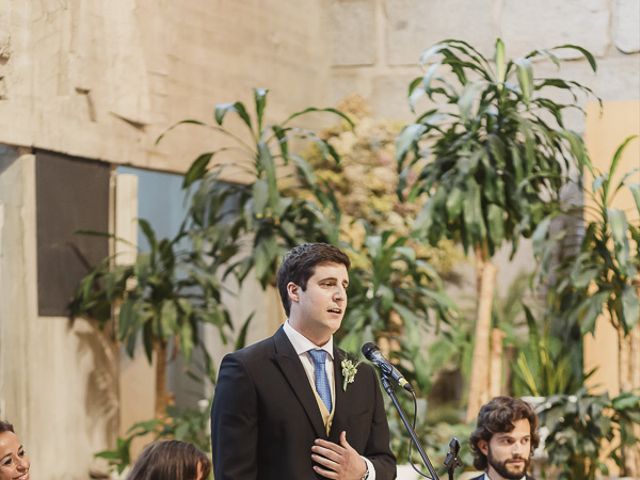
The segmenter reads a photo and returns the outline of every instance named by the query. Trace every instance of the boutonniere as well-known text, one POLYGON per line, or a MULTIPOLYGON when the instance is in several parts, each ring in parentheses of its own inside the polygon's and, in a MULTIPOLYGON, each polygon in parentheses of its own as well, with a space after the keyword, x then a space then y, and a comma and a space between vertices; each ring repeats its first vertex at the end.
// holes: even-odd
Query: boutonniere
POLYGON ((346 358, 341 361, 341 365, 343 378, 343 391, 346 392, 348 384, 353 383, 357 372, 357 368, 360 362, 349 358, 346 358))

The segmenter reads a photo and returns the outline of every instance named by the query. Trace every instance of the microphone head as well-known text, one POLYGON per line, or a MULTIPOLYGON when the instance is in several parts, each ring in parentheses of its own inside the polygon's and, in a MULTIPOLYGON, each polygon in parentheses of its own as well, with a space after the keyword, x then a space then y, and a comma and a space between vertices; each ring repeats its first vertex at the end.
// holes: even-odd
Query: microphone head
POLYGON ((371 358, 372 353, 379 350, 377 346, 372 342, 366 342, 362 347, 361 351, 365 357, 366 358, 370 360, 371 358))

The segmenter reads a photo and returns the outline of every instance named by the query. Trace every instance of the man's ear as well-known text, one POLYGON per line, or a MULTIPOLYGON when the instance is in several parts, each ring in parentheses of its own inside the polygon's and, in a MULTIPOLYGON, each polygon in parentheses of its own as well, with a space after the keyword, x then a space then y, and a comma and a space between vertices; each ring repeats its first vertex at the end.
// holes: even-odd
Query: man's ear
POLYGON ((486 440, 482 440, 482 439, 478 441, 478 449, 486 456, 488 456, 488 444, 486 440))
POLYGON ((289 298, 292 303, 297 303, 299 300, 299 286, 293 282, 289 282, 287 285, 287 289, 288 295, 289 298))

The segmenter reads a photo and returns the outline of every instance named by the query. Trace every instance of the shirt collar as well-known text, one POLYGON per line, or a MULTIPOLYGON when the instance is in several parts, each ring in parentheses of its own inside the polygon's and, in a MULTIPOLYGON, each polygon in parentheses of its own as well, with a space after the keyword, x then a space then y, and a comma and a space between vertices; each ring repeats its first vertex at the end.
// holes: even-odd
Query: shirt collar
POLYGON ((329 341, 322 346, 318 346, 292 327, 287 319, 283 326, 284 331, 295 350, 297 355, 300 355, 314 349, 321 349, 326 351, 332 360, 333 358, 333 337, 330 337, 329 341))
MULTIPOLYGON (((484 480, 491 480, 487 473, 485 473, 483 479, 484 480)), ((520 479, 522 480, 526 480, 526 475, 525 475, 520 479)))

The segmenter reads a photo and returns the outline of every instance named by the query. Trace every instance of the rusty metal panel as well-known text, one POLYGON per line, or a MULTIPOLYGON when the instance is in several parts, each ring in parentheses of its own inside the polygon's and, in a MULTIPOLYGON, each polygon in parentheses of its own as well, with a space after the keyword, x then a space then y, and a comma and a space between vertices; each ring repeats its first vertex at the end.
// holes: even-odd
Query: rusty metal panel
POLYGON ((100 232, 109 232, 109 190, 110 164, 78 158, 50 152, 38 151, 36 155, 36 185, 38 312, 40 316, 64 316, 68 314, 67 306, 81 278, 93 267, 108 255, 108 239, 104 237, 77 235, 77 230, 90 230, 100 232))

